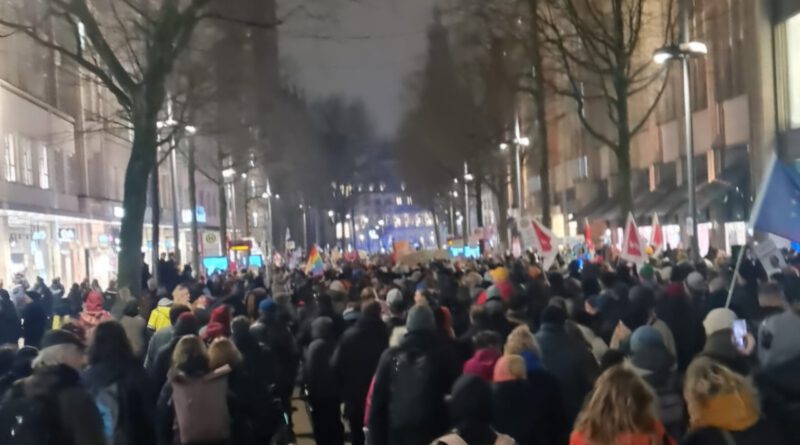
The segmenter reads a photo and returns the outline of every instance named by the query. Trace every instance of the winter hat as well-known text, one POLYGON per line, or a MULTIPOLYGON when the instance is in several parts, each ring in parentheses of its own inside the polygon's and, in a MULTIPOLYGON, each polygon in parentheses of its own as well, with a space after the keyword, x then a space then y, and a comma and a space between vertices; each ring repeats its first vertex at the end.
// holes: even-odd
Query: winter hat
POLYGON ((212 321, 206 326, 205 331, 203 338, 206 342, 210 342, 217 338, 225 338, 229 336, 229 333, 226 333, 225 326, 218 322, 212 321))
POLYGON ((648 264, 646 264, 639 269, 639 276, 644 280, 648 281, 652 281, 654 278, 654 270, 652 266, 648 264))
POLYGON ((264 313, 269 311, 276 306, 276 304, 273 300, 268 298, 261 301, 258 308, 260 312, 264 313))
POLYGON ((210 317, 210 323, 218 323, 222 326, 223 332, 223 336, 227 337, 231 336, 230 335, 231 314, 227 306, 222 305, 212 310, 210 317))
POLYGON ((73 345, 81 349, 84 349, 84 345, 76 335, 68 331, 61 329, 46 332, 41 342, 40 349, 43 350, 50 347, 62 345, 73 345))
POLYGON ((642 326, 636 329, 631 336, 630 343, 631 351, 635 354, 644 350, 656 348, 665 348, 663 338, 659 331, 651 326, 647 325, 646 326, 642 326))
POLYGON ((513 354, 506 354, 499 358, 494 368, 493 379, 494 383, 500 383, 519 380, 525 380, 527 375, 526 366, 524 360, 521 356, 513 354))
POLYGON ((395 288, 389 290, 386 297, 386 302, 390 308, 397 308, 402 307, 404 301, 402 293, 399 289, 395 288))
POLYGON ((498 283, 503 282, 508 280, 509 272, 505 267, 498 267, 489 272, 493 283, 498 283))
POLYGON ((197 321, 193 314, 190 312, 183 312, 178 318, 173 330, 173 337, 177 338, 188 335, 197 335, 199 328, 197 321))
POLYGON ((330 284, 329 289, 329 291, 339 293, 345 293, 346 291, 343 283, 339 280, 335 280, 330 284))
POLYGON ((564 325, 566 321, 567 317, 566 313, 562 308, 555 306, 551 306, 546 307, 542 312, 541 317, 541 322, 544 324, 564 325))
POLYGON ((703 322, 703 324, 707 337, 714 333, 726 329, 732 329, 734 321, 737 319, 737 315, 732 310, 725 308, 717 308, 710 311, 703 322))
POLYGON ((706 292, 708 289, 704 277, 698 271, 693 271, 686 278, 685 282, 689 290, 693 292, 706 292))
POLYGON ((408 333, 427 331, 432 332, 436 330, 436 325, 434 315, 432 311, 428 306, 416 305, 408 312, 407 323, 406 325, 408 333))
POLYGON ((473 356, 463 365, 463 374, 468 375, 473 375, 479 377, 485 381, 491 383, 493 379, 493 376, 496 363, 500 357, 500 352, 493 348, 478 349, 473 356))

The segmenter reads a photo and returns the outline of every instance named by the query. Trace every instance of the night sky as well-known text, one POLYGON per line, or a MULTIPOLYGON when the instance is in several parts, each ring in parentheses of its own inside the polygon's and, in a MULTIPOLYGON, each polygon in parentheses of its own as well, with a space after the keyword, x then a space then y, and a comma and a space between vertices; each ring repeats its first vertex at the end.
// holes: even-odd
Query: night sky
POLYGON ((425 49, 426 29, 430 21, 435 0, 323 0, 329 4, 339 2, 324 19, 312 20, 303 18, 290 20, 281 30, 282 69, 312 97, 331 94, 339 94, 364 100, 381 135, 390 137, 396 129, 404 107, 402 93, 408 74, 421 66, 425 49))

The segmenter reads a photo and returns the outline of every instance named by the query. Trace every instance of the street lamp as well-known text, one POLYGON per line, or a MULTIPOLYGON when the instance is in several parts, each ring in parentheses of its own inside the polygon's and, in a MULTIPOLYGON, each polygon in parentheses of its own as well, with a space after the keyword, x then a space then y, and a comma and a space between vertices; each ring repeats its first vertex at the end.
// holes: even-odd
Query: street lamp
POLYGON ((658 64, 664 64, 671 60, 681 60, 682 73, 685 139, 687 182, 688 189, 689 225, 691 232, 690 242, 691 250, 691 259, 696 263, 699 259, 699 245, 697 229, 696 182, 694 163, 693 127, 689 60, 694 57, 700 57, 709 53, 705 43, 689 40, 689 26, 690 22, 688 1, 683 0, 681 7, 681 37, 682 43, 673 44, 656 50, 653 55, 654 62, 658 64))

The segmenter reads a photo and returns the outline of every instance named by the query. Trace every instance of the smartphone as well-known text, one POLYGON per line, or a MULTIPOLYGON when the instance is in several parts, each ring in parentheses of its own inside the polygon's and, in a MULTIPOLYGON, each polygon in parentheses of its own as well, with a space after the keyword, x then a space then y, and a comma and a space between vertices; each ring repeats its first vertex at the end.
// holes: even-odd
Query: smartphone
POLYGON ((742 319, 736 319, 733 324, 733 341, 735 346, 741 350, 743 350, 746 348, 746 344, 747 328, 746 320, 742 319))

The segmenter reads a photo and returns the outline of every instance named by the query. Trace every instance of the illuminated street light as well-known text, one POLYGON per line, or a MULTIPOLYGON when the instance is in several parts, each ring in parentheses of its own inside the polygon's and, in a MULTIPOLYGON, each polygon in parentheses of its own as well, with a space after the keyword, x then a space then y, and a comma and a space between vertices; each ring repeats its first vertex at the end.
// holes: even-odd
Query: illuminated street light
POLYGON ((502 151, 504 151, 508 149, 509 147, 510 146, 506 143, 504 142, 499 144, 499 149, 502 151))
POLYGON ((331 218, 333 218, 335 213, 334 212, 333 210, 329 210, 328 212, 328 216, 331 218))
POLYGON ((232 168, 227 168, 222 171, 222 173, 223 177, 227 179, 228 179, 236 175, 236 171, 232 168))

